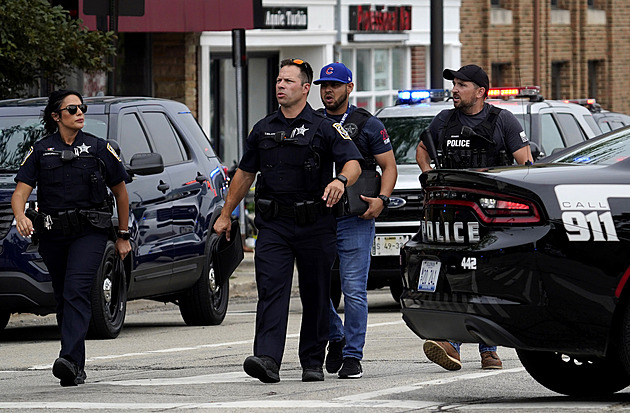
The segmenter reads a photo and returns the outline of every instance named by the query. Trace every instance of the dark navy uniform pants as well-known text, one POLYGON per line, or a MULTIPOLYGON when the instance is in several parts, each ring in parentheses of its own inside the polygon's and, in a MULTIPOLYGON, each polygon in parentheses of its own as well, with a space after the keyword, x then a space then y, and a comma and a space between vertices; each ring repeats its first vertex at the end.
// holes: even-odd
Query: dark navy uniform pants
POLYGON ((64 236, 56 231, 51 231, 42 235, 40 239, 39 252, 51 274, 54 293, 57 305, 57 322, 61 332, 61 350, 59 356, 77 363, 83 370, 85 362, 85 340, 91 316, 90 291, 104 252, 108 237, 107 232, 92 228, 87 228, 82 234, 73 236, 64 236))
POLYGON ((285 344, 294 265, 297 265, 299 289, 302 306, 302 316, 299 346, 299 358, 302 367, 322 367, 325 355, 325 348, 328 340, 329 322, 328 309, 329 305, 330 273, 336 251, 336 223, 333 215, 320 215, 314 224, 297 226, 293 218, 281 217, 270 220, 263 220, 259 213, 256 217, 256 225, 259 230, 256 246, 255 264, 258 299, 254 348, 254 356, 269 356, 281 365, 285 344))

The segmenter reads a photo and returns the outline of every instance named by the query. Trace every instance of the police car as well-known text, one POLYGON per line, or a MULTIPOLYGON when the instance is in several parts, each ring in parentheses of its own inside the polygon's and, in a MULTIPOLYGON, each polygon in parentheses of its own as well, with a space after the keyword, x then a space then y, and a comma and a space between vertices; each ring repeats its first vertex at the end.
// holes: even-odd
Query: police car
POLYGON ((516 348, 522 364, 535 380, 553 391, 572 396, 593 396, 610 394, 630 385, 630 187, 630 127, 625 127, 569 148, 534 165, 462 170, 433 170, 421 176, 426 196, 420 229, 402 249, 401 256, 404 289, 401 299, 403 318, 411 330, 424 339, 476 342, 516 348))
MULTIPOLYGON (((128 300, 147 299, 178 304, 184 321, 190 325, 207 325, 220 324, 226 315, 229 297, 229 280, 219 280, 214 271, 210 248, 217 236, 212 231, 212 225, 222 208, 227 190, 227 171, 213 150, 210 142, 185 104, 169 100, 138 97, 85 97, 87 108, 84 131, 109 141, 120 149, 120 155, 132 180, 127 184, 130 206, 131 255, 124 261, 124 272, 117 268, 113 241, 108 244, 92 290, 92 317, 89 335, 98 338, 115 338, 122 330, 128 300)), ((55 312, 55 301, 47 268, 30 240, 22 238, 16 231, 10 201, 15 186, 14 177, 30 146, 45 134, 40 119, 48 98, 0 100, 0 330, 6 326, 12 313, 30 313, 45 315, 55 312)), ((35 206, 35 192, 28 204, 35 206)))
MULTIPOLYGON (((422 193, 418 178, 420 171, 415 159, 415 151, 422 132, 440 111, 454 108, 448 90, 405 90, 398 93, 397 105, 381 109, 375 114, 386 126, 395 154, 398 170, 398 179, 391 197, 387 213, 376 219, 376 234, 374 242, 367 289, 389 286, 392 296, 398 301, 402 288, 400 276, 399 251, 403 244, 417 232, 421 217, 422 193)), ((490 88, 487 102, 512 112, 521 123, 530 140, 533 154, 539 159, 554 152, 602 134, 591 112, 580 105, 561 101, 545 100, 541 95, 538 87, 523 87, 519 88, 490 88)), ((333 283, 333 297, 335 297, 335 287, 333 283)))
POLYGON ((596 99, 591 98, 587 99, 577 99, 565 100, 562 102, 579 104, 585 107, 591 111, 595 120, 602 131, 602 132, 606 132, 630 125, 630 116, 625 114, 604 110, 599 103, 597 103, 596 99))

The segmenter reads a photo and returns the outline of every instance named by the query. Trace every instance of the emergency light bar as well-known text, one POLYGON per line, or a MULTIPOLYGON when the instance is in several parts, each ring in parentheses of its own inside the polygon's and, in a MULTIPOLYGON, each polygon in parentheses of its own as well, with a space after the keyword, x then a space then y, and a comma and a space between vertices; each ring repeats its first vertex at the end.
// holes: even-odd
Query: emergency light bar
POLYGON ((450 90, 444 89, 426 89, 422 90, 402 90, 398 91, 398 98, 396 104, 408 104, 419 103, 425 100, 430 99, 438 99, 445 100, 451 96, 450 90))
POLYGON ((531 97, 540 95, 540 86, 527 86, 525 87, 514 87, 492 88, 488 89, 488 98, 500 98, 507 99, 511 97, 515 98, 520 97, 531 97))
POLYGON ((563 100, 564 103, 569 103, 578 104, 585 107, 591 111, 592 112, 600 112, 601 110, 601 105, 598 104, 594 98, 590 98, 586 99, 571 99, 563 100))

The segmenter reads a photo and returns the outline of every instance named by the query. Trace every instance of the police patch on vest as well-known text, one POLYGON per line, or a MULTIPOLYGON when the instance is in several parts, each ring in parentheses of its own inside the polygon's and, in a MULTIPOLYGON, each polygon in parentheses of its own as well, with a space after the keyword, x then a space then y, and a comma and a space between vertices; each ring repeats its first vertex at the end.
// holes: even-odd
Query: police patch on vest
POLYGON ((343 139, 351 140, 351 138, 348 133, 340 123, 334 123, 333 126, 336 129, 343 139))
POLYGON ((346 130, 350 137, 352 138, 356 137, 359 131, 358 126, 354 123, 348 123, 343 125, 345 130, 346 130))
POLYGON ((20 166, 24 165, 26 161, 32 153, 33 151, 33 146, 31 146, 28 152, 23 160, 20 165, 20 166))
POLYGON ((121 161, 121 159, 116 152, 112 146, 108 143, 107 144, 107 149, 120 163, 121 161))

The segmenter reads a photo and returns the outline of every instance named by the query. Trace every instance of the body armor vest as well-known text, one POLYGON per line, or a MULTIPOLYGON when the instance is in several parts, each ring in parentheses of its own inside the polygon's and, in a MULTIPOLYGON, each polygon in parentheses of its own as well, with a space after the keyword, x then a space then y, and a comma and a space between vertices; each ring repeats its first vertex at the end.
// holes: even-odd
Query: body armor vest
POLYGON ((513 161, 504 150, 499 150, 493 138, 497 120, 501 109, 491 106, 488 116, 480 123, 473 128, 467 128, 462 125, 455 113, 456 109, 451 109, 438 143, 438 155, 442 167, 452 169, 474 168, 495 166, 510 165, 513 161))
MULTIPOLYGON (((257 198, 265 198, 270 196, 276 199, 282 198, 286 194, 291 194, 291 198, 297 197, 302 200, 315 200, 319 198, 328 182, 323 182, 319 151, 319 138, 314 137, 324 117, 314 116, 313 123, 306 128, 304 124, 294 127, 288 135, 285 131, 271 132, 265 132, 263 136, 259 138, 258 146, 260 159, 260 174, 257 186, 257 198)), ((295 121, 294 124, 299 125, 301 121, 295 121)))

